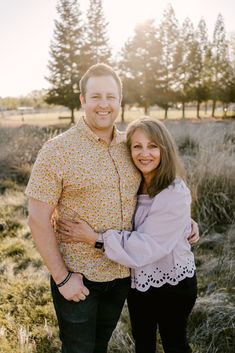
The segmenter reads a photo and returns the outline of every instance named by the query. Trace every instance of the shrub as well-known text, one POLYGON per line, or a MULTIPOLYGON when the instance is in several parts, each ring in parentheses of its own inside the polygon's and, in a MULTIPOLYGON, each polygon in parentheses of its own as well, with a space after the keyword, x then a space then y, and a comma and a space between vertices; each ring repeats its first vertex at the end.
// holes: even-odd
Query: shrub
POLYGON ((19 221, 13 219, 13 216, 12 219, 6 218, 0 218, 0 238, 11 237, 16 237, 17 235, 18 230, 22 229, 23 228, 22 224, 18 222, 19 221))
POLYGON ((179 151, 182 154, 191 155, 189 156, 194 156, 198 153, 199 149, 199 144, 197 140, 189 135, 185 135, 185 136, 180 137, 180 139, 176 140, 179 151))
POLYGON ((25 253, 26 251, 23 244, 19 241, 17 240, 8 243, 8 242, 3 244, 1 250, 1 254, 2 258, 7 257, 14 257, 15 259, 18 258, 22 257, 25 253))
POLYGON ((226 174, 226 171, 216 174, 208 170, 203 175, 199 176, 199 180, 193 188, 193 200, 192 209, 193 217, 195 217, 200 224, 202 229, 208 228, 212 226, 228 224, 232 224, 234 222, 235 210, 235 175, 232 174, 232 172, 226 174))
POLYGON ((0 180, 0 196, 2 193, 3 195, 6 190, 19 190, 19 186, 13 181, 8 179, 5 180, 0 180))
POLYGON ((204 353, 234 353, 235 331, 234 332, 235 312, 235 307, 229 303, 228 295, 222 293, 214 293, 208 297, 198 299, 190 318, 189 323, 189 332, 190 340, 198 351, 204 353))
POLYGON ((0 337, 0 348, 4 347, 4 353, 19 352, 30 353, 35 352, 46 353, 55 352, 59 345, 59 341, 55 316, 53 307, 51 301, 48 282, 41 278, 41 279, 34 275, 31 279, 26 276, 15 277, 12 280, 6 279, 2 283, 0 298, 0 330, 4 328, 0 337))

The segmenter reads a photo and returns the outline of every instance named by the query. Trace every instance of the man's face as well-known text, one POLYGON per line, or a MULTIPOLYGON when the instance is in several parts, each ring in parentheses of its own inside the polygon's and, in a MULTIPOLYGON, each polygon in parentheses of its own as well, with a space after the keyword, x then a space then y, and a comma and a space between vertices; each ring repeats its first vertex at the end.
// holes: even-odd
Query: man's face
POLYGON ((84 108, 86 121, 89 126, 94 133, 105 132, 109 133, 113 130, 113 125, 118 115, 120 107, 120 102, 121 100, 117 84, 115 80, 112 76, 93 76, 88 79, 86 87, 86 92, 85 97, 82 96, 80 97, 82 106, 84 108))

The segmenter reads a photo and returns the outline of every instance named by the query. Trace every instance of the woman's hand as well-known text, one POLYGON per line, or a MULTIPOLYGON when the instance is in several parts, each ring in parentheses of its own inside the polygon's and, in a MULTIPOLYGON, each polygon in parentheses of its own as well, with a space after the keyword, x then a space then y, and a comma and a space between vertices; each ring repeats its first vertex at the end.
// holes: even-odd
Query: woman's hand
POLYGON ((89 224, 82 220, 76 222, 65 219, 61 219, 57 221, 57 232, 62 242, 70 243, 73 242, 83 242, 94 245, 96 241, 98 238, 98 233, 95 232, 89 225, 89 224))
POLYGON ((191 221, 191 233, 188 238, 188 240, 190 244, 190 245, 194 245, 195 244, 199 241, 200 237, 199 234, 199 230, 197 222, 195 222, 192 218, 191 221))

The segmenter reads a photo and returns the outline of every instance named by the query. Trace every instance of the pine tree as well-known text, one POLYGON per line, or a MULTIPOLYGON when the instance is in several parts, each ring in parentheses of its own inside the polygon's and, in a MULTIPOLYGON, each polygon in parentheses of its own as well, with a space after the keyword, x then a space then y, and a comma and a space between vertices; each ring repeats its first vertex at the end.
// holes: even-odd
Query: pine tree
MULTIPOLYGON (((231 74, 230 95, 230 102, 235 102, 235 32, 231 32, 229 35, 228 45, 229 51, 229 58, 231 69, 231 74)), ((235 112, 235 108, 233 108, 233 112, 235 112)))
POLYGON ((211 45, 208 36, 208 32, 206 22, 202 17, 199 22, 195 34, 195 36, 199 46, 199 50, 201 59, 201 68, 197 84, 195 88, 195 98, 197 102, 197 117, 199 118, 200 105, 204 100, 205 104, 205 107, 207 107, 207 102, 209 98, 210 87, 211 83, 211 45))
POLYGON ((229 35, 228 43, 229 53, 229 59, 234 73, 235 71, 235 32, 231 32, 229 35))
MULTIPOLYGON (((200 89, 200 79, 202 68, 202 53, 201 48, 194 31, 193 25, 190 19, 187 17, 183 23, 181 30, 181 34, 178 43, 178 47, 176 59, 176 75, 178 83, 178 90, 177 94, 182 104, 182 117, 185 118, 185 104, 198 98, 198 96, 200 89)), ((197 109, 197 116, 199 117, 200 104, 198 104, 197 109)))
POLYGON ((48 65, 49 71, 49 75, 47 79, 51 85, 46 100, 50 104, 57 104, 65 106, 69 108, 71 112, 71 122, 74 123, 74 110, 80 108, 79 91, 79 82, 81 75, 81 50, 83 38, 82 24, 80 19, 81 15, 78 2, 77 0, 60 0, 57 6, 57 10, 59 17, 55 22, 54 36, 50 46, 50 54, 51 58, 48 65))
POLYGON ((163 17, 161 22, 159 26, 159 37, 161 44, 162 50, 160 59, 161 67, 161 92, 158 96, 158 105, 164 108, 165 112, 165 118, 167 118, 167 114, 168 110, 172 103, 175 99, 175 95, 177 83, 176 76, 176 70, 175 59, 177 52, 177 46, 179 35, 179 26, 172 6, 169 4, 163 13, 163 17))
POLYGON ((226 32, 223 18, 220 13, 217 18, 213 35, 212 50, 212 68, 211 66, 212 74, 212 84, 211 97, 213 102, 212 109, 212 115, 214 118, 215 114, 216 102, 219 100, 224 100, 225 96, 226 89, 232 84, 231 80, 232 78, 231 71, 232 73, 231 67, 229 61, 228 48, 228 44, 226 38, 226 32))
POLYGON ((185 106, 186 102, 190 101, 191 96, 190 96, 192 88, 192 81, 194 80, 193 73, 194 63, 194 59, 191 54, 193 50, 194 45, 195 45, 193 25, 189 18, 186 18, 183 23, 182 27, 178 41, 177 52, 175 59, 175 64, 177 80, 177 94, 178 98, 182 104, 182 117, 185 118, 185 106))
POLYGON ((83 54, 85 58, 83 64, 84 64, 83 68, 84 72, 89 67, 94 64, 101 62, 108 64, 110 64, 111 58, 111 50, 109 46, 107 34, 107 28, 108 24, 105 20, 102 4, 102 0, 90 0, 89 7, 87 13, 87 22, 85 26, 85 43, 83 47, 83 54))
POLYGON ((137 103, 144 108, 145 114, 147 114, 150 106, 156 102, 156 95, 158 80, 159 66, 160 44, 156 36, 156 29, 152 20, 148 20, 143 23, 136 26, 133 38, 129 39, 126 43, 122 51, 122 59, 120 63, 124 87, 124 99, 129 103, 137 103))

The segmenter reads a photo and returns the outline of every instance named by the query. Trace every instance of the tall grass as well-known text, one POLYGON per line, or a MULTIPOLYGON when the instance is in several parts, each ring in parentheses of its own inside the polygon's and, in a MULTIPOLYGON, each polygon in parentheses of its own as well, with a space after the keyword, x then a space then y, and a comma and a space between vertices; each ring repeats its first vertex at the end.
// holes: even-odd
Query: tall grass
MULTIPOLYGON (((192 192, 192 215, 199 223, 201 234, 201 240, 194 248, 197 266, 199 294, 195 307, 189 321, 189 337, 195 353, 233 353, 235 349, 234 343, 235 321, 234 297, 235 275, 234 263, 235 241, 235 185, 234 132, 235 122, 206 123, 180 122, 168 121, 167 125, 176 139, 188 173, 188 184, 192 192)), ((1 285, 0 296, 0 353, 59 353, 60 342, 58 336, 58 328, 50 295, 48 274, 33 243, 26 223, 27 213, 27 200, 23 193, 32 165, 43 142, 62 131, 61 128, 43 128, 27 126, 18 129, 0 128, 0 164, 1 168, 0 175, 0 281, 1 285)), ((125 305, 119 323, 112 337, 109 348, 109 353, 134 353, 134 346, 127 309, 125 305)), ((163 353, 160 340, 158 336, 158 352, 163 353)))
POLYGON ((202 124, 184 123, 184 130, 177 125, 175 130, 170 124, 169 127, 176 138, 177 143, 185 164, 188 176, 188 182, 193 196, 192 211, 193 216, 198 222, 202 231, 207 231, 212 227, 217 227, 221 225, 232 224, 235 219, 235 161, 234 156, 235 152, 234 137, 232 133, 235 129, 235 122, 225 123, 219 123, 210 124, 202 124))

